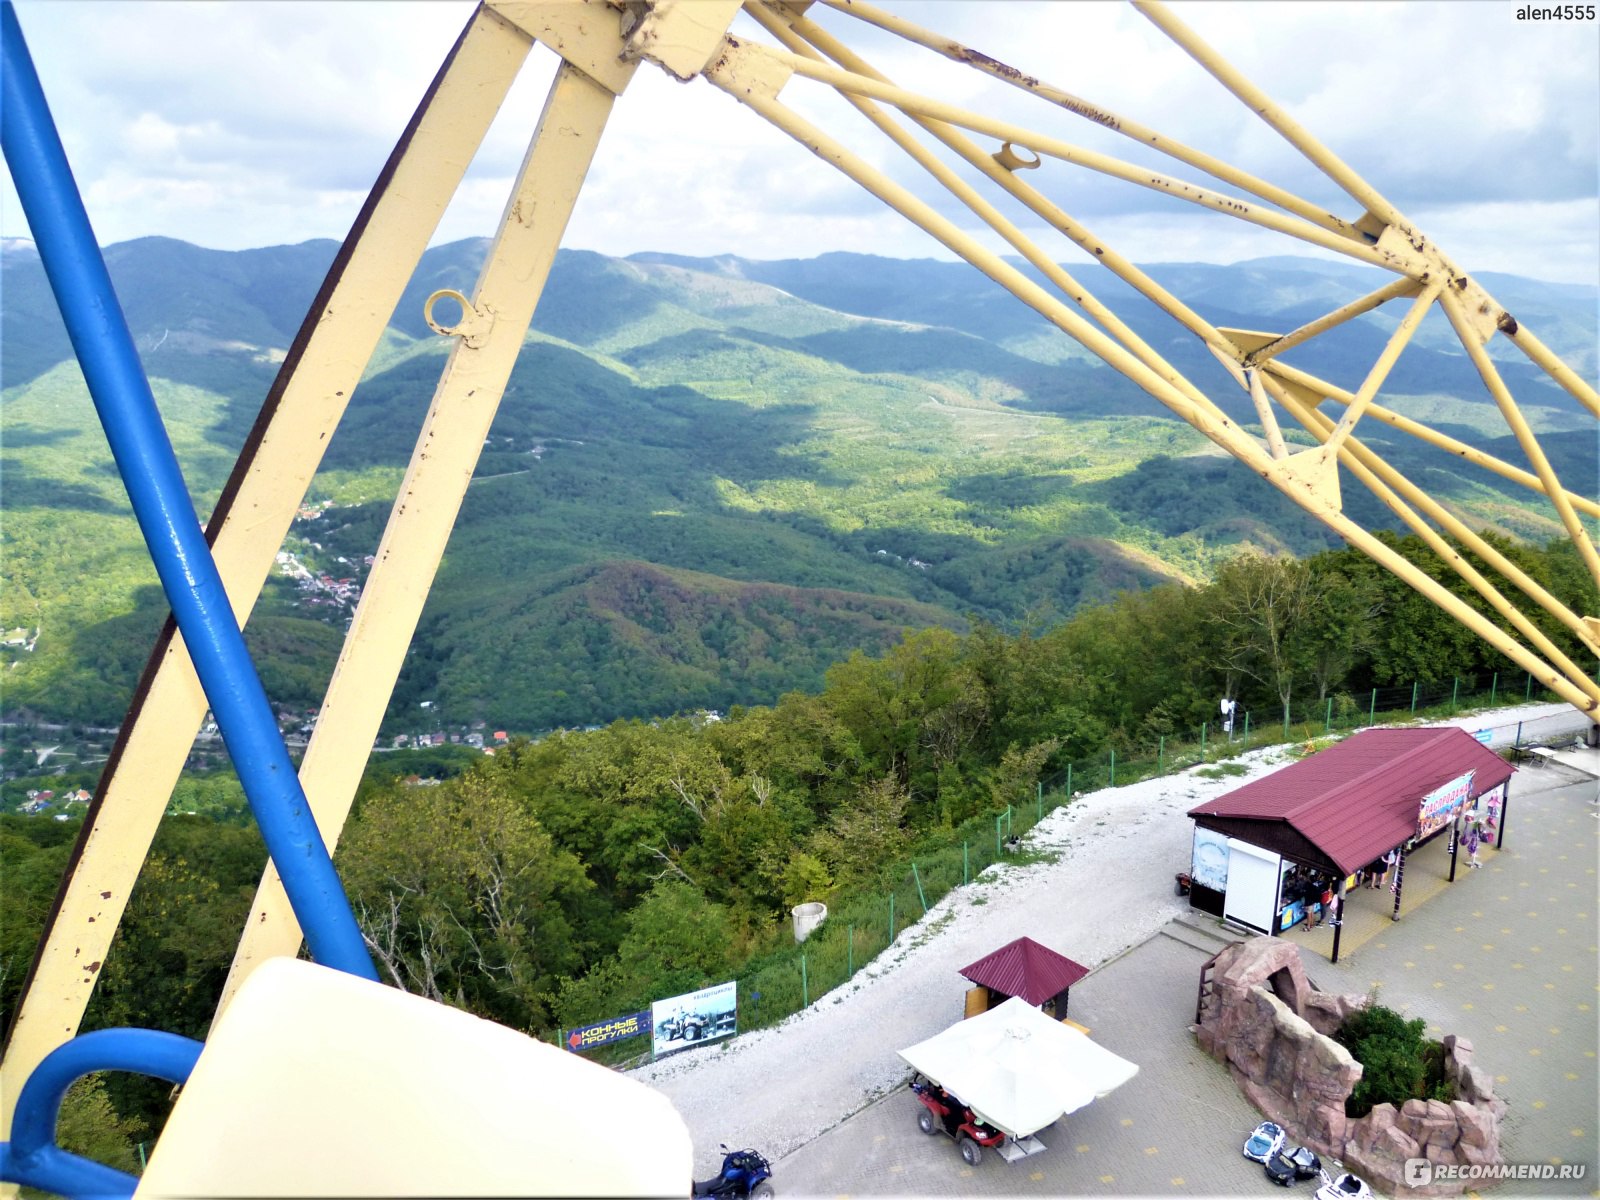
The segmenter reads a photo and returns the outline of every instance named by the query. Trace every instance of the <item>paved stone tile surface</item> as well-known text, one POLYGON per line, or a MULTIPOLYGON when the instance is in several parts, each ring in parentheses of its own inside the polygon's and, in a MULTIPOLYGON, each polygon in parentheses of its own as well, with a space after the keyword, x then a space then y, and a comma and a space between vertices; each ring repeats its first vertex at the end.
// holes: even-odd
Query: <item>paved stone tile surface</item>
MULTIPOLYGON (((1600 976, 1596 921, 1600 832, 1593 782, 1561 785, 1569 777, 1533 768, 1515 777, 1504 848, 1475 871, 1459 866, 1456 883, 1417 888, 1432 894, 1424 904, 1407 897, 1400 922, 1387 922, 1352 949, 1346 942, 1337 966, 1303 947, 1308 972, 1325 991, 1375 992, 1385 1004, 1426 1019, 1433 1037, 1450 1031, 1470 1039, 1510 1107, 1503 1138, 1507 1161, 1585 1165, 1582 1181, 1507 1181, 1487 1195, 1600 1195, 1596 1156, 1600 1085, 1596 1061, 1600 976)), ((1224 1068, 1200 1052, 1190 1033, 1200 966, 1226 935, 1209 919, 1193 913, 1099 969, 1072 990, 1071 1014, 1109 1048, 1140 1065, 1140 1074, 1118 1091, 1039 1134, 1048 1150, 1010 1165, 988 1151, 977 1169, 967 1167, 948 1138, 923 1136, 915 1125, 917 1102, 906 1090, 897 1090, 775 1164, 776 1184, 784 1196, 1193 1195, 1246 1196, 1278 1193, 1238 1149, 1260 1115, 1242 1098, 1224 1068)))

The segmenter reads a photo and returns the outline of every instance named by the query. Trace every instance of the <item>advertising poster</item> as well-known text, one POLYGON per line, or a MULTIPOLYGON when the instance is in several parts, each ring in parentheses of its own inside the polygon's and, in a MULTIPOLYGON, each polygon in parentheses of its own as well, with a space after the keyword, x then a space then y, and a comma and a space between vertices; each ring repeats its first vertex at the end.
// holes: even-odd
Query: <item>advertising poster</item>
POLYGON ((590 1049, 649 1032, 651 1028, 651 1013, 645 1011, 596 1023, 567 1031, 564 1041, 568 1049, 575 1052, 590 1049))
POLYGON ((1191 869, 1191 876, 1194 884, 1219 892, 1225 892, 1228 874, 1229 852, 1226 835, 1196 826, 1195 830, 1191 869))
POLYGON ((736 980, 655 1002, 651 1010, 654 1055, 658 1057, 694 1047, 705 1042, 733 1035, 736 1031, 737 1009, 736 980))
POLYGON ((1425 796, 1420 804, 1417 839, 1424 838, 1451 822, 1465 804, 1470 794, 1474 771, 1469 771, 1425 796))

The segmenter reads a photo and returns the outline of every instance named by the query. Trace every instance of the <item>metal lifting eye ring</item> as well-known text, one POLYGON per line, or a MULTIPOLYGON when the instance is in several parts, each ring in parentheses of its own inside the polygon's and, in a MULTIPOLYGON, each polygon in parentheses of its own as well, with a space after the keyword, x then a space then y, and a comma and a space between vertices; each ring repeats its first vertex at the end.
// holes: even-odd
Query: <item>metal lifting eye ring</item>
POLYGON ((1025 147, 1016 147, 1012 142, 1005 142, 1000 150, 994 153, 992 157, 1002 167, 1009 171, 1038 168, 1041 164, 1041 157, 1025 147))
POLYGON ((428 296, 424 304, 424 318, 431 329, 438 334, 446 336, 456 336, 465 334, 475 313, 472 303, 461 293, 454 289, 441 289, 428 296), (453 300, 460 305, 462 315, 458 324, 447 326, 436 321, 433 314, 435 304, 442 299, 453 300))

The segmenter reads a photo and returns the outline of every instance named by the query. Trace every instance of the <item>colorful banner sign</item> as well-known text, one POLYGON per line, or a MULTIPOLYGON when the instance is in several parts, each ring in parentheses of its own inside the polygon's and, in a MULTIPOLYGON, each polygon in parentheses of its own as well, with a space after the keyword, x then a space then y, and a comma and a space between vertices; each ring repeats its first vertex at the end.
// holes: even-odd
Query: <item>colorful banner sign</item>
POLYGON ((1475 771, 1468 772, 1423 797, 1419 811, 1417 838, 1424 838, 1442 828, 1451 821, 1463 807, 1469 797, 1475 771))
POLYGON ((652 1005, 653 1053, 659 1056, 691 1048, 707 1041, 736 1034, 737 1016, 736 980, 698 991, 658 1001, 652 1005))
POLYGON ((650 1012, 645 1011, 622 1017, 615 1018, 568 1031, 565 1037, 566 1047, 574 1052, 593 1048, 650 1032, 652 1027, 650 1012))

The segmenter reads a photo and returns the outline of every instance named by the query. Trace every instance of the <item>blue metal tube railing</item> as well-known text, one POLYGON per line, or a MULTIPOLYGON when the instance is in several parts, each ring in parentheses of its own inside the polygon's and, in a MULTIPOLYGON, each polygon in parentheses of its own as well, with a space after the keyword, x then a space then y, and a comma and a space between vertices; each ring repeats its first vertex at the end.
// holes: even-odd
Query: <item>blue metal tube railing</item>
POLYGON ((116 462, 167 597, 257 821, 314 958, 322 964, 371 979, 378 977, 285 747, 229 603, 104 264, 10 0, 2 0, 3 46, 0 140, 12 177, 116 462))
POLYGON ((186 1082, 203 1048, 200 1042, 174 1034, 138 1029, 108 1029, 82 1035, 56 1049, 42 1060, 19 1091, 10 1144, 0 1143, 0 1179, 71 1196, 131 1197, 137 1183, 134 1176, 60 1149, 55 1143, 56 1126, 62 1102, 72 1082, 87 1074, 105 1070, 131 1071, 179 1083, 186 1082))

